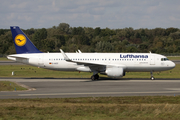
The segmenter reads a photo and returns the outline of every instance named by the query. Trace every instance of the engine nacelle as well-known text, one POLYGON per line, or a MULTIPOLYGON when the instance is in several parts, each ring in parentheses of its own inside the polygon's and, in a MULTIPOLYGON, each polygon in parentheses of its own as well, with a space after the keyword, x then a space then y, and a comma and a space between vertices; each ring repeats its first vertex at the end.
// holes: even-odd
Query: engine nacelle
POLYGON ((124 76, 125 74, 123 70, 123 68, 113 67, 111 68, 107 68, 105 72, 109 78, 110 77, 119 78, 124 76))

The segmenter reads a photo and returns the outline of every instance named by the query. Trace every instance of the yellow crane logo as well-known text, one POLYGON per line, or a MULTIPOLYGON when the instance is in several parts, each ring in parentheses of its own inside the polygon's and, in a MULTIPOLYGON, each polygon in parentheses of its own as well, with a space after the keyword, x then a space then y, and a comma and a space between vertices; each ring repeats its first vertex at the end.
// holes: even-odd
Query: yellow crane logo
POLYGON ((24 35, 20 34, 18 34, 15 38, 15 44, 18 46, 24 46, 26 43, 26 37, 24 35))

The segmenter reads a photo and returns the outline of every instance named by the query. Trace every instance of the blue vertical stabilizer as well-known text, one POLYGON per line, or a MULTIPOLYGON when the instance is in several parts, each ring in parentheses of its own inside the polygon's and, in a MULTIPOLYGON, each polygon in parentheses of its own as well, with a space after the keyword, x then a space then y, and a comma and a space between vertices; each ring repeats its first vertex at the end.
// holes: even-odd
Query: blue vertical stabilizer
POLYGON ((16 51, 17 54, 28 53, 41 53, 43 52, 39 51, 29 39, 18 26, 12 26, 10 27, 11 29, 12 34, 15 47, 16 51))

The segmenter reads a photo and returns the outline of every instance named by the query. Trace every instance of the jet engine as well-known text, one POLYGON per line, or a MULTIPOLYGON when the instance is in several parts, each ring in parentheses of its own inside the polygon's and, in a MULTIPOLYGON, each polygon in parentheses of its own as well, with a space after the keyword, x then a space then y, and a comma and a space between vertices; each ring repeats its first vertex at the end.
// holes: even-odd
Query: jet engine
POLYGON ((107 68, 105 72, 108 77, 119 78, 125 76, 125 71, 124 73, 123 68, 113 67, 111 68, 107 68))

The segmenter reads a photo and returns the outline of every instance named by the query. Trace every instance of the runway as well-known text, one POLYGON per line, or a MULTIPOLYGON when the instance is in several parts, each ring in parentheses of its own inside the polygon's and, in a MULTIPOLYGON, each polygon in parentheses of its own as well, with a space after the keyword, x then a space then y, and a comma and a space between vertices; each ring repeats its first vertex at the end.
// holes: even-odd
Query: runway
POLYGON ((23 98, 62 98, 83 97, 98 97, 119 96, 159 96, 164 95, 173 96, 180 95, 180 79, 169 80, 167 79, 159 79, 152 81, 153 80, 143 79, 124 79, 118 80, 108 79, 104 80, 102 79, 98 81, 92 81, 89 79, 83 79, 79 78, 79 79, 75 78, 77 79, 0 79, 0 81, 11 81, 19 83, 28 86, 32 90, 22 91, 4 92, 0 92, 0 99, 7 99, 12 98, 10 99, 23 98))

